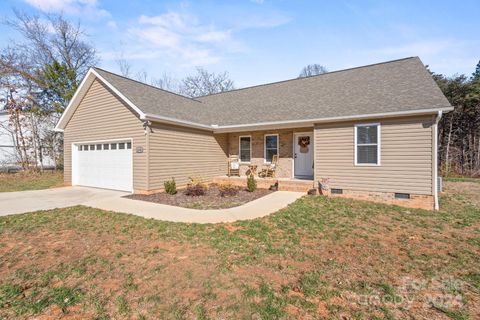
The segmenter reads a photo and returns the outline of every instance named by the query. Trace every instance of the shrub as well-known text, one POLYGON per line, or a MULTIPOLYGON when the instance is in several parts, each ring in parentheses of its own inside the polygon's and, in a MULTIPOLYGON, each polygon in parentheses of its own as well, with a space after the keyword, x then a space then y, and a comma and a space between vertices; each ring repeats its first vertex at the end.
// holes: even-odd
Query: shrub
POLYGON ((185 195, 190 196, 201 196, 205 194, 207 190, 207 186, 200 179, 190 178, 190 182, 187 186, 186 190, 185 191, 185 195))
POLYGON ((175 180, 172 176, 172 179, 164 182, 164 186, 165 192, 171 195, 173 195, 177 193, 176 184, 175 180))
POLYGON ((239 191, 239 189, 235 186, 231 184, 222 184, 218 186, 219 191, 219 195, 222 197, 228 197, 237 195, 239 191))
POLYGON ((249 175, 247 179, 247 191, 252 192, 254 192, 257 188, 257 183, 253 175, 249 175))

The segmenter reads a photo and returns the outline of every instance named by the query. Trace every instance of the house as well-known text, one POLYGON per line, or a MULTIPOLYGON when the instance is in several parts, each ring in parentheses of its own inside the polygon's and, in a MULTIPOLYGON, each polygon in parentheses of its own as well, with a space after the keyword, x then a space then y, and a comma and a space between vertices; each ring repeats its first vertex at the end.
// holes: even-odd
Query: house
POLYGON ((55 128, 64 132, 64 149, 65 183, 123 190, 139 193, 147 193, 162 190, 164 181, 174 177, 180 186, 185 185, 191 176, 222 182, 227 172, 227 160, 230 155, 240 155, 242 176, 249 164, 264 165, 278 154, 277 181, 309 183, 309 188, 316 187, 321 179, 329 178, 332 192, 336 195, 430 209, 438 208, 437 179, 437 126, 442 114, 453 109, 417 56, 403 59, 343 70, 305 78, 289 80, 230 91, 192 99, 129 79, 98 68, 90 69, 55 128))
MULTIPOLYGON (((11 125, 10 116, 9 112, 6 110, 0 110, 0 172, 7 172, 16 171, 21 169, 21 162, 18 155, 17 145, 15 131, 11 125)), ((37 165, 49 169, 55 168, 55 160, 45 152, 46 148, 44 146, 41 159, 39 159, 37 165)), ((28 141, 32 137, 31 131, 25 129, 23 132, 25 140, 28 141)), ((31 154, 31 148, 29 148, 29 153, 33 159, 34 158, 31 154)))
POLYGON ((0 171, 6 170, 14 165, 15 146, 13 137, 11 132, 9 129, 9 116, 8 111, 4 110, 0 110, 0 168, 2 168, 0 171))

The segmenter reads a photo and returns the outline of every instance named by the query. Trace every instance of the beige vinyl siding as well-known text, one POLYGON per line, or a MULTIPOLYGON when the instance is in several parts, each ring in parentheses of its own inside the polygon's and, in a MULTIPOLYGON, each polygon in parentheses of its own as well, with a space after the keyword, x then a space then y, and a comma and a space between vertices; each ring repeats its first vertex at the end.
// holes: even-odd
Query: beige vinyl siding
POLYGON ((315 176, 317 180, 324 178, 330 178, 330 184, 332 188, 337 188, 363 191, 407 193, 429 195, 433 194, 433 174, 432 150, 434 121, 432 115, 423 117, 392 119, 385 119, 327 124, 316 124, 315 129, 315 176), (381 127, 380 140, 380 156, 381 162, 380 166, 363 166, 354 164, 354 125, 363 123, 380 123, 381 127))
POLYGON ((146 139, 143 128, 142 123, 134 112, 114 93, 98 80, 95 80, 92 84, 67 125, 64 132, 64 165, 65 183, 71 184, 71 147, 72 143, 127 138, 133 138, 132 148, 133 152, 133 182, 135 190, 145 190, 147 173, 146 161, 147 157, 146 150, 146 139), (144 153, 135 153, 137 147, 144 147, 144 153))
POLYGON ((149 190, 155 190, 162 189, 165 181, 174 177, 178 186, 183 186, 189 181, 189 177, 199 178, 205 180, 212 180, 214 176, 225 175, 227 171, 227 134, 214 134, 211 132, 169 125, 157 123, 153 123, 149 135, 149 190))

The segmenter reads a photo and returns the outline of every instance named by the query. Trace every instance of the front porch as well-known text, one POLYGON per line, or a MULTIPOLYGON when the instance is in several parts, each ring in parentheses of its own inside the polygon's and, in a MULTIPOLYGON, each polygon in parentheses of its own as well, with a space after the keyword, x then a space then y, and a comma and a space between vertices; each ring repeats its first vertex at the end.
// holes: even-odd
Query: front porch
MULTIPOLYGON (((307 192, 311 189, 315 187, 313 179, 308 179, 282 178, 265 178, 255 177, 257 184, 257 188, 263 188, 267 189, 271 186, 278 182, 278 190, 280 191, 307 192)), ((224 176, 218 176, 213 178, 213 183, 222 184, 232 184, 238 186, 245 187, 247 184, 247 176, 230 176, 232 177, 224 176)))
POLYGON ((276 164, 275 175, 276 178, 285 178, 292 181, 299 180, 313 180, 314 173, 313 169, 314 137, 313 128, 295 128, 291 129, 284 129, 260 131, 240 132, 232 132, 227 135, 227 154, 229 158, 239 158, 239 175, 244 178, 249 172, 250 166, 256 166, 258 174, 271 162, 273 154, 278 156, 278 163, 276 164), (302 144, 306 137, 307 144, 302 144), (267 144, 267 138, 271 140, 267 144))

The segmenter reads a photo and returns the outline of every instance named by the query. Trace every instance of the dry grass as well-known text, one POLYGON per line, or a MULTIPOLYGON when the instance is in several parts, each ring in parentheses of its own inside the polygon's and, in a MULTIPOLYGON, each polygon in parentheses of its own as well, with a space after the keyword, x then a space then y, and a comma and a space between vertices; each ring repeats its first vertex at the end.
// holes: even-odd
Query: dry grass
POLYGON ((0 192, 24 191, 29 190, 35 190, 46 189, 54 187, 62 186, 63 182, 63 171, 47 171, 43 173, 33 173, 31 172, 27 173, 23 172, 15 173, 0 173, 0 192))
POLYGON ((449 183, 442 199, 442 212, 432 212, 340 199, 327 199, 320 197, 306 197, 269 217, 230 224, 208 225, 169 223, 79 206, 0 218, 0 318, 29 318, 33 316, 43 319, 71 318, 116 319, 230 319, 328 318, 369 319, 478 319, 480 315, 480 208, 473 200, 480 192, 480 184, 473 184, 471 193, 459 193, 460 183, 449 183))

